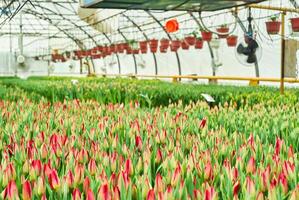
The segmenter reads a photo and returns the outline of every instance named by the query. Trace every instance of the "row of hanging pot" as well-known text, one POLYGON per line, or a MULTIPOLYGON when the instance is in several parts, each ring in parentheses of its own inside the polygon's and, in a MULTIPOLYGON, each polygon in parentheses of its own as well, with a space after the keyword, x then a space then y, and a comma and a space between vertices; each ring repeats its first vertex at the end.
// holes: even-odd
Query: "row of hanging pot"
MULTIPOLYGON (((167 53, 168 49, 172 52, 177 52, 181 48, 184 50, 189 50, 191 46, 195 49, 203 49, 204 41, 209 42, 213 39, 213 32, 207 32, 201 31, 201 38, 193 36, 194 35, 187 36, 182 40, 175 39, 175 40, 166 39, 156 40, 158 39, 153 39, 146 41, 129 41, 125 43, 112 44, 109 46, 98 46, 93 48, 89 50, 77 50, 72 53, 68 52, 61 54, 55 53, 57 54, 52 54, 52 62, 64 62, 71 58, 76 60, 81 59, 85 57, 90 57, 94 59, 99 59, 114 54, 137 54, 142 53, 140 54, 155 53, 159 52, 162 53, 167 53)), ((227 44, 230 48, 236 46, 238 37, 233 35, 229 36, 229 35, 220 35, 217 37, 227 40, 227 44)))
MULTIPOLYGON (((281 21, 278 20, 278 16, 275 16, 275 15, 271 17, 270 20, 266 22, 266 27, 268 34, 272 35, 279 34, 281 25, 281 21)), ((293 33, 294 32, 299 32, 299 17, 295 18, 291 18, 290 20, 293 33)))

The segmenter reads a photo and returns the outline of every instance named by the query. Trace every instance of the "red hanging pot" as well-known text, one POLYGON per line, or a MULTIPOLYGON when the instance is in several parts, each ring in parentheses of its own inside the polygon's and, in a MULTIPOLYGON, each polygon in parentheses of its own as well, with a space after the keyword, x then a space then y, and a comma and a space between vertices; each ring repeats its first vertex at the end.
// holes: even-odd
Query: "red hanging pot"
POLYGON ((132 54, 133 52, 132 48, 129 46, 128 46, 126 50, 127 54, 132 54))
POLYGON ((202 49, 203 47, 203 40, 201 39, 196 39, 195 45, 195 49, 202 49))
POLYGON ((143 41, 139 42, 139 44, 141 52, 147 52, 147 41, 143 41))
POLYGON ((281 22, 277 21, 269 21, 267 22, 266 23, 266 27, 268 34, 274 35, 272 34, 278 34, 280 31, 281 22))
POLYGON ((139 49, 134 49, 133 52, 133 54, 139 54, 139 49))
POLYGON ((185 41, 191 46, 195 45, 196 39, 196 37, 194 36, 187 36, 186 38, 185 36, 185 41))
POLYGON ((116 50, 116 45, 115 44, 111 44, 110 47, 111 54, 112 53, 116 53, 117 49, 116 50))
POLYGON ((238 37, 234 35, 230 35, 232 36, 228 36, 226 39, 227 41, 227 45, 230 47, 235 47, 237 45, 237 41, 238 37))
POLYGON ((98 52, 102 52, 103 50, 103 46, 97 46, 96 48, 98 52))
POLYGON ((230 35, 228 34, 229 32, 229 28, 227 27, 221 27, 216 29, 219 34, 218 35, 219 38, 226 38, 230 35))
POLYGON ((152 53, 156 53, 158 48, 158 40, 154 39, 153 39, 149 41, 150 50, 152 53))
POLYGON ((170 43, 169 39, 161 39, 160 42, 160 48, 167 49, 169 47, 169 43, 170 43))
POLYGON ((293 32, 299 32, 299 17, 295 18, 291 18, 291 20, 290 18, 292 27, 293 32))
POLYGON ((167 53, 167 48, 162 48, 162 46, 160 46, 160 53, 167 53))
POLYGON ((201 31, 202 36, 202 40, 205 41, 210 42, 212 39, 212 34, 213 36, 212 32, 201 31))
POLYGON ((175 52, 179 49, 181 45, 181 41, 179 40, 174 40, 171 42, 171 46, 169 47, 171 47, 171 51, 175 52))
POLYGON ((124 53, 124 46, 121 42, 120 44, 117 44, 116 47, 118 53, 124 53))
POLYGON ((168 20, 165 25, 165 30, 169 33, 173 33, 179 30, 179 24, 177 20, 175 19, 170 19, 172 20, 168 20))
POLYGON ((189 50, 189 44, 184 40, 182 41, 181 42, 181 46, 183 50, 189 50))

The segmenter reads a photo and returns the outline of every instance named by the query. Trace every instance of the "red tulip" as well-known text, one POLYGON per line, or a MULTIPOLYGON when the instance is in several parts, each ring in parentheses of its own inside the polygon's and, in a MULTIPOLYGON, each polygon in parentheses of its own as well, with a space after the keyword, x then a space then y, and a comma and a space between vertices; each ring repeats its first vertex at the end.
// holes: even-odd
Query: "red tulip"
POLYGON ((66 176, 66 181, 69 188, 72 188, 74 185, 74 176, 71 170, 69 170, 66 176))
POLYGON ((295 164, 288 161, 284 161, 282 169, 283 173, 287 176, 288 179, 294 176, 295 172, 295 164))
POLYGON ((9 163, 4 171, 5 174, 7 175, 8 181, 13 180, 15 180, 16 176, 16 173, 14 165, 11 163, 10 164, 9 163))
POLYGON ((81 164, 77 164, 75 167, 74 180, 74 185, 76 186, 81 183, 83 182, 84 173, 84 169, 82 165, 81 164))
POLYGON ((81 200, 81 193, 79 189, 77 188, 73 190, 72 195, 72 200, 81 200))
POLYGON ((90 159, 89 163, 88 164, 88 170, 91 176, 94 176, 95 175, 97 170, 96 163, 94 159, 90 159))
POLYGON ((194 189, 193 193, 194 199, 199 200, 201 200, 202 199, 202 195, 200 191, 201 190, 194 189))
POLYGON ((255 173, 256 169, 255 161, 254 157, 251 157, 248 162, 247 167, 246 169, 247 173, 255 173))
POLYGON ((247 194, 251 194, 254 195, 255 191, 255 184, 251 179, 250 177, 246 177, 246 188, 247 194))
POLYGON ((120 192, 117 186, 115 186, 112 193, 112 199, 115 200, 120 200, 120 192))
POLYGON ((276 139, 275 151, 275 155, 279 156, 278 155, 280 154, 280 150, 281 150, 283 144, 283 140, 282 140, 279 138, 276 139))
POLYGON ((95 200, 94 194, 90 189, 87 191, 86 200, 95 200))
POLYGON ((31 180, 35 180, 41 173, 42 169, 42 164, 40 160, 33 160, 31 164, 30 171, 30 176, 31 180))
POLYGON ((48 155, 48 151, 47 147, 45 143, 43 143, 41 147, 41 157, 42 159, 46 159, 48 155))
POLYGON ((291 145, 288 150, 288 158, 294 158, 294 151, 292 145, 291 145))
POLYGON ((155 183, 155 189, 156 193, 163 192, 164 190, 164 186, 162 177, 159 172, 156 176, 155 183))
POLYGON ((56 170, 54 169, 53 169, 50 174, 48 178, 49 180, 50 187, 55 190, 58 190, 60 187, 60 181, 56 170))
POLYGON ((129 174, 127 175, 132 175, 133 173, 133 167, 131 159, 127 159, 125 165, 125 171, 129 174))
POLYGON ((29 181, 25 181, 23 184, 22 191, 22 196, 23 200, 31 200, 32 196, 32 189, 29 181))
POLYGON ((282 188, 282 190, 284 193, 285 195, 288 191, 288 184, 286 176, 282 173, 281 173, 278 178, 278 180, 282 188))
POLYGON ((13 200, 18 199, 19 199, 18 192, 18 190, 16 184, 14 180, 11 180, 8 184, 3 193, 2 192, 3 197, 2 195, 3 199, 13 200))
POLYGON ((155 162, 156 164, 160 164, 161 163, 163 158, 162 153, 160 149, 158 149, 156 155, 155 162))
POLYGON ((153 189, 150 189, 152 190, 148 190, 150 191, 148 192, 146 200, 155 200, 155 193, 153 189))
POLYGON ((213 187, 209 187, 209 188, 205 190, 205 198, 203 199, 208 200, 213 200, 217 199, 217 195, 214 188, 213 187))
POLYGON ((206 126, 207 120, 205 118, 201 120, 200 125, 201 130, 202 129, 206 126))
POLYGON ((109 188, 108 184, 104 184, 99 188, 98 195, 98 199, 101 200, 110 200, 112 199, 111 196, 109 189, 109 188))
POLYGON ((238 196, 239 191, 241 187, 240 182, 238 181, 234 184, 233 189, 233 194, 234 196, 238 196))
POLYGON ((181 169, 180 164, 177 164, 177 166, 172 176, 171 183, 172 186, 176 186, 180 180, 181 176, 181 169))
POLYGON ((82 149, 81 150, 78 154, 77 159, 79 163, 86 163, 88 159, 88 153, 87 152, 84 148, 82 149))
POLYGON ((90 187, 90 180, 87 176, 84 180, 83 185, 83 189, 86 194, 87 192, 90 187))
POLYGON ((47 198, 45 194, 43 194, 41 198, 41 200, 47 200, 47 198))
POLYGON ((204 179, 206 180, 210 180, 212 176, 212 166, 210 162, 209 162, 205 165, 204 172, 204 179))
POLYGON ((141 151, 142 149, 142 140, 140 136, 139 135, 135 137, 135 145, 137 149, 141 151))
POLYGON ((52 171, 50 161, 48 163, 44 164, 43 168, 43 172, 46 177, 50 177, 49 176, 52 171))

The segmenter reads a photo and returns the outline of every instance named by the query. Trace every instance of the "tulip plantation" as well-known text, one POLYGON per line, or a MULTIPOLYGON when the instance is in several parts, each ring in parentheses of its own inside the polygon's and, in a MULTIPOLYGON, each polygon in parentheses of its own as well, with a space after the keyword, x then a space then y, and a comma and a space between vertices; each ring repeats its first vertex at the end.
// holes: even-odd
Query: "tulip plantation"
POLYGON ((1 152, 0 175, 1 199, 71 199, 75 200, 84 199, 115 200, 120 199, 175 200, 180 199, 217 200, 235 200, 240 199, 271 200, 299 200, 299 114, 298 89, 288 89, 285 96, 280 96, 276 88, 260 88, 174 84, 157 81, 143 81, 123 79, 78 79, 78 83, 73 83, 70 78, 34 78, 27 80, 9 78, 0 80, 0 148, 1 152), (216 100, 215 104, 209 106, 199 94, 203 92, 211 94, 216 100))

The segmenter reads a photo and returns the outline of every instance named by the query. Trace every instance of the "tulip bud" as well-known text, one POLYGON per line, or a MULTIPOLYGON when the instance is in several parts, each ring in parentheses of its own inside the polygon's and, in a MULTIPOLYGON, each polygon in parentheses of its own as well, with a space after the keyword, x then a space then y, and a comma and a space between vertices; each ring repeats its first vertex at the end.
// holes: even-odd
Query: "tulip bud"
POLYGON ((140 136, 139 135, 135 137, 135 144, 136 148, 140 151, 142 150, 142 140, 140 136))
POLYGON ((69 170, 66 176, 66 182, 69 188, 73 188, 74 184, 74 176, 71 170, 69 170))
POLYGON ((261 192, 259 192, 256 198, 256 200, 264 200, 264 194, 261 192))
POLYGON ((108 184, 104 184, 99 188, 98 195, 98 200, 110 200, 112 199, 111 196, 109 189, 109 188, 108 184))
POLYGON ((249 160, 248 165, 247 163, 247 168, 246 169, 247 173, 255 173, 256 169, 254 156, 253 158, 252 156, 249 160))
POLYGON ((94 194, 90 189, 87 191, 86 200, 95 200, 94 194))
POLYGON ((199 125, 199 126, 201 129, 205 128, 207 120, 205 118, 203 119, 202 119, 199 125))
POLYGON ((133 167, 131 159, 127 159, 125 165, 125 170, 128 174, 129 176, 133 175, 133 167))
POLYGON ((48 154, 48 150, 46 145, 44 142, 41 147, 41 157, 43 160, 47 158, 48 154))
POLYGON ((146 200, 155 200, 155 193, 153 189, 150 189, 152 190, 148 190, 150 191, 148 192, 146 200))
POLYGON ((179 164, 178 164, 173 174, 171 181, 171 186, 173 186, 173 187, 177 185, 180 180, 181 176, 181 168, 179 164))
POLYGON ((49 182, 51 189, 55 190, 57 191, 60 187, 60 181, 56 170, 54 169, 53 169, 50 174, 48 178, 49 178, 49 182))
POLYGON ((84 169, 82 165, 78 164, 77 164, 75 168, 74 184, 76 186, 83 182, 84 173, 84 169))
POLYGON ((247 177, 246 180, 246 190, 247 194, 250 194, 250 196, 254 196, 255 194, 255 183, 249 178, 251 177, 247 177))
POLYGON ((120 200, 120 192, 117 186, 115 186, 112 193, 112 199, 115 200, 120 200))
POLYGON ((79 163, 86 163, 88 160, 88 155, 87 151, 83 148, 83 150, 82 148, 78 155, 77 159, 79 163))
POLYGON ((163 192, 164 190, 164 186, 162 177, 159 172, 156 176, 155 183, 155 191, 156 193, 163 192))
POLYGON ((14 180, 11 180, 8 184, 7 186, 1 195, 2 197, 2 199, 14 200, 18 200, 19 199, 18 190, 16 184, 14 180))
POLYGON ((239 191, 241 187, 240 182, 238 181, 234 184, 233 189, 233 196, 238 196, 239 191))
POLYGON ((282 190, 284 194, 287 194, 288 190, 288 184, 286 176, 282 173, 280 174, 278 179, 281 186, 282 190))
POLYGON ((214 188, 213 187, 209 187, 209 188, 205 190, 205 200, 217 200, 218 198, 217 199, 217 194, 214 188))
POLYGON ((81 193, 79 189, 77 188, 73 190, 72 195, 72 200, 81 200, 81 193))
POLYGON ((44 193, 41 198, 41 200, 47 200, 46 195, 44 193))
POLYGON ((34 189, 39 196, 45 193, 46 189, 45 181, 43 177, 41 176, 40 176, 37 181, 37 184, 35 188, 34 189))
POLYGON ((163 158, 162 153, 160 149, 158 149, 156 155, 155 162, 156 164, 160 164, 161 163, 163 158))
POLYGON ((31 200, 32 196, 32 189, 29 181, 25 181, 23 184, 22 191, 22 196, 23 200, 31 200))
POLYGON ((33 160, 31 164, 29 175, 30 175, 30 180, 36 180, 39 175, 41 174, 42 168, 42 164, 40 160, 33 160))
POLYGON ((88 170, 91 176, 94 176, 96 172, 97 169, 95 160, 94 159, 90 159, 88 166, 88 170))
POLYGON ((24 164, 23 165, 23 173, 25 174, 29 173, 29 169, 30 165, 29 160, 25 160, 24 164))
POLYGON ((83 189, 85 193, 87 193, 89 188, 90 188, 90 181, 88 177, 87 176, 84 180, 83 185, 83 189))
POLYGON ((204 179, 206 180, 210 180, 212 177, 212 166, 210 162, 208 162, 205 167, 204 170, 204 179))

